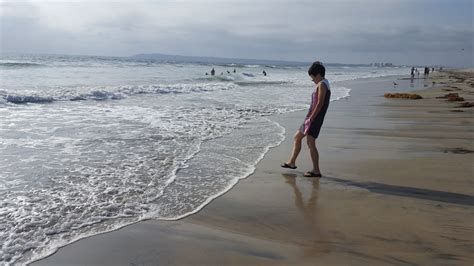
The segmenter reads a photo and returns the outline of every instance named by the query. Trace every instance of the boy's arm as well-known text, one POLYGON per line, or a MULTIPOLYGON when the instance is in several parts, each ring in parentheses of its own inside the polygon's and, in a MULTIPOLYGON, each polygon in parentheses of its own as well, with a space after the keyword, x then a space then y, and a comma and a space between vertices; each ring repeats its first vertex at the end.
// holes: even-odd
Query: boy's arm
POLYGON ((313 121, 316 117, 319 112, 322 108, 324 104, 326 95, 327 89, 326 85, 322 82, 321 82, 318 89, 318 100, 314 109, 309 117, 310 121, 313 121))

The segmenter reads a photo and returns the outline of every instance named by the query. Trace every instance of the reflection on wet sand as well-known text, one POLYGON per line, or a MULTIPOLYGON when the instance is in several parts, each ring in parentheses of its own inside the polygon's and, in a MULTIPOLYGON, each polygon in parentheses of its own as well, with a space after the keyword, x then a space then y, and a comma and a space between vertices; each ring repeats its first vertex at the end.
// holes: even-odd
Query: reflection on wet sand
POLYGON ((317 192, 319 188, 319 179, 315 179, 311 182, 313 187, 309 199, 306 205, 303 200, 303 195, 298 187, 296 183, 296 174, 282 174, 285 179, 286 179, 286 183, 290 185, 293 189, 295 197, 295 205, 300 211, 303 216, 305 222, 309 226, 314 225, 316 220, 316 214, 317 192))
POLYGON ((329 253, 331 249, 328 240, 318 216, 317 209, 317 203, 319 187, 319 178, 314 179, 311 181, 312 187, 307 203, 304 202, 303 194, 299 188, 296 181, 297 174, 287 174, 282 174, 288 184, 293 188, 295 205, 301 214, 302 216, 305 228, 308 231, 306 236, 310 238, 309 241, 315 244, 305 250, 305 256, 317 256, 321 254, 329 253))
POLYGON ((445 265, 467 265, 466 262, 472 261, 472 237, 472 230, 468 222, 472 214, 472 196, 463 194, 401 186, 397 186, 374 182, 363 182, 325 176, 320 188, 320 179, 300 179, 294 174, 283 174, 284 181, 293 189, 295 209, 302 219, 293 220, 304 230, 303 254, 306 258, 319 262, 323 265, 339 264, 339 258, 351 257, 353 265, 425 265, 429 261, 441 262, 445 265), (329 184, 343 185, 343 187, 328 189, 329 184), (465 216, 467 220, 460 218, 465 216))

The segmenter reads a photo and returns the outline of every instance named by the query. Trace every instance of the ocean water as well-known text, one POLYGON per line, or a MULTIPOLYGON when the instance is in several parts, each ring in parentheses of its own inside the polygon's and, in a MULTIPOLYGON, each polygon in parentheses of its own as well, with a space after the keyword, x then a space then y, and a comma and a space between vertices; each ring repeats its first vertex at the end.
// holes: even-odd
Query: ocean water
MULTIPOLYGON (((183 63, 163 63, 126 58, 78 56, 38 55, 2 55, 0 62, 0 266, 36 260, 54 252, 57 248, 84 237, 116 229, 144 219, 175 220, 196 212, 213 199, 226 192, 241 179, 249 176, 267 151, 283 141, 285 129, 270 119, 269 115, 307 109, 313 85, 307 74, 308 66, 222 65, 183 63), (213 77, 205 75, 214 66, 218 75, 213 77), (265 69, 269 76, 260 74, 265 69)), ((327 66, 327 77, 332 83, 332 101, 350 97, 351 88, 337 86, 339 81, 410 73, 407 68, 385 68, 338 66, 327 66)))

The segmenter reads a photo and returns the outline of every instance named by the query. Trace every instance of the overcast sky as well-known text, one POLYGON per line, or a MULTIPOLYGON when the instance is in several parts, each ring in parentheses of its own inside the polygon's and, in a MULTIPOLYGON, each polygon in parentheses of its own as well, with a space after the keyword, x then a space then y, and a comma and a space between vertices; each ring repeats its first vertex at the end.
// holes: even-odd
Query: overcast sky
POLYGON ((140 53, 161 53, 170 54, 303 61, 314 61, 350 63, 391 62, 397 64, 438 64, 454 66, 473 66, 473 51, 474 33, 472 0, 263 0, 198 0, 90 1, 86 0, 48 1, 0 0, 0 48, 2 53, 45 53, 128 56, 140 53))

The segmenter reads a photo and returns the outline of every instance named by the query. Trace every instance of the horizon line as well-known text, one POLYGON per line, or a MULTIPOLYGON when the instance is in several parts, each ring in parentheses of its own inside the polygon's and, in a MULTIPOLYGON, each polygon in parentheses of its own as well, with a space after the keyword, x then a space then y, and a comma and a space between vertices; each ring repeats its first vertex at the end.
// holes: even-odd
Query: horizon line
MULTIPOLYGON (((308 61, 307 62, 301 61, 282 60, 274 59, 249 58, 227 57, 212 56, 200 55, 190 55, 168 54, 156 52, 146 53, 138 53, 131 55, 109 55, 87 54, 63 53, 45 53, 23 52, 6 52, 0 51, 0 55, 44 55, 67 56, 83 56, 98 57, 121 58, 131 58, 135 57, 139 55, 160 55, 165 56, 188 57, 204 58, 213 59, 240 60, 265 61, 269 61, 287 63, 312 64, 312 62, 308 61)), ((323 64, 332 65, 357 65, 370 66, 377 63, 392 63, 390 62, 386 62, 380 61, 382 62, 360 63, 351 63, 329 62, 323 62, 323 64)), ((423 65, 413 64, 393 64, 392 67, 414 66, 418 67, 423 65)), ((437 66, 443 66, 441 65, 434 65, 437 66)))

